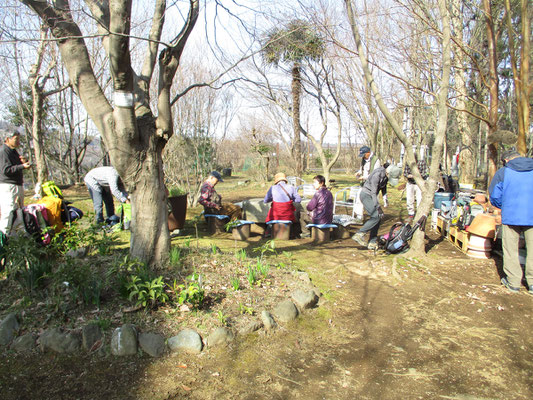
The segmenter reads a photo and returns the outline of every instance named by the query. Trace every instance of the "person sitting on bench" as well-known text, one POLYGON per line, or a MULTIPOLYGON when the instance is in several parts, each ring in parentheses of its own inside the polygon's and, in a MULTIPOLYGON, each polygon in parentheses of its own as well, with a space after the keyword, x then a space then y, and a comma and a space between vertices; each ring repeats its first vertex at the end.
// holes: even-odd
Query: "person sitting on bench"
POLYGON ((294 203, 300 203, 301 199, 296 188, 289 184, 288 183, 286 175, 283 173, 277 173, 274 178, 274 184, 269 188, 263 201, 266 203, 272 202, 265 222, 276 220, 280 220, 296 222, 298 219, 295 212, 296 210, 294 203))
MULTIPOLYGON (((319 225, 328 224, 332 224, 333 214, 333 197, 331 192, 325 185, 325 177, 321 175, 318 175, 313 178, 313 185, 316 191, 313 197, 306 207, 308 212, 304 218, 306 222, 319 225)), ((302 230, 306 233, 308 233, 308 229, 302 226, 302 230)))
POLYGON ((215 171, 212 171, 203 184, 200 191, 200 196, 198 201, 204 208, 204 214, 227 215, 232 220, 240 219, 242 214, 241 208, 231 203, 222 203, 222 197, 216 192, 215 187, 218 182, 224 182, 219 172, 215 171))

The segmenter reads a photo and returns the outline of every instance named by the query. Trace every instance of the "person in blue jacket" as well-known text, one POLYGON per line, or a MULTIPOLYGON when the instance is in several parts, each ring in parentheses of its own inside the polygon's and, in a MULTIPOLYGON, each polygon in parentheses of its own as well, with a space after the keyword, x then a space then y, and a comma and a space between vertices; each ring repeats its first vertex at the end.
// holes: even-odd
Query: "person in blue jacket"
POLYGON ((520 234, 524 233, 527 251, 525 275, 529 293, 533 295, 533 162, 533 158, 521 157, 519 153, 514 150, 504 152, 502 158, 504 166, 497 171, 492 180, 489 189, 490 200, 493 205, 501 209, 502 224, 503 269, 506 276, 501 279, 501 283, 512 292, 516 292, 520 290, 523 274, 519 259, 518 245, 520 234))

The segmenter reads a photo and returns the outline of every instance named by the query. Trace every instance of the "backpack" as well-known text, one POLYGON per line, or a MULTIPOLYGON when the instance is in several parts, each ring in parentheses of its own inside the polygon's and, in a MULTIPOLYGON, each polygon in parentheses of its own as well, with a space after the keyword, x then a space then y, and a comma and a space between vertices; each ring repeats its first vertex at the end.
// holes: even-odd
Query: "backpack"
POLYGON ((121 203, 117 208, 117 213, 120 217, 120 221, 117 225, 119 228, 116 229, 124 230, 128 230, 130 229, 131 217, 131 204, 127 203, 121 203))
POLYGON ((41 204, 31 204, 22 208, 22 216, 26 232, 35 239, 37 243, 44 244, 49 244, 51 240, 51 235, 49 231, 46 217, 47 215, 47 209, 41 204))
POLYGON ((66 211, 62 217, 63 222, 72 222, 83 217, 84 213, 80 209, 70 205, 66 205, 65 207, 66 211))
POLYGON ((427 218, 424 214, 413 227, 409 223, 397 222, 392 226, 388 234, 381 237, 380 242, 384 250, 391 254, 396 254, 404 252, 409 249, 409 241, 419 227, 423 231, 425 228, 425 223, 427 218))
POLYGON ((42 184, 41 189, 45 197, 46 196, 50 196, 55 197, 63 200, 63 196, 61 191, 54 181, 47 181, 42 184))
POLYGON ((62 214, 63 204, 63 200, 52 196, 46 196, 39 200, 37 204, 42 204, 46 207, 48 216, 48 222, 50 226, 54 227, 56 233, 59 233, 63 228, 62 214))

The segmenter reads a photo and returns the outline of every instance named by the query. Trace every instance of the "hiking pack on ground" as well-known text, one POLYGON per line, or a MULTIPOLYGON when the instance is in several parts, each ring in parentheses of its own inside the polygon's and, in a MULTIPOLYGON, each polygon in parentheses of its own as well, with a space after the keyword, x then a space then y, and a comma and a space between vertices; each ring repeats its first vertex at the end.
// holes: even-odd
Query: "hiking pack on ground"
POLYGON ((424 214, 417 222, 416 224, 412 226, 408 223, 398 222, 393 225, 390 230, 389 233, 381 237, 379 243, 381 248, 392 254, 396 254, 404 252, 409 249, 409 242, 418 228, 424 231, 427 217, 424 214))
POLYGON ((54 181, 47 181, 42 184, 41 189, 43 193, 44 196, 50 196, 55 197, 60 199, 64 199, 62 193, 60 189, 54 181))

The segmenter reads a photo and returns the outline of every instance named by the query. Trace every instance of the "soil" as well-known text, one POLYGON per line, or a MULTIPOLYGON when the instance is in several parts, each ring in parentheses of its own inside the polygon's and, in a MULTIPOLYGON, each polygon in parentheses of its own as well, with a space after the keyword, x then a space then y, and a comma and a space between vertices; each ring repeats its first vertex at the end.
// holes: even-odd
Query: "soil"
MULTIPOLYGON (((68 355, 42 354, 18 355, 8 352, 0 353, 0 391, 2 399, 374 399, 533 399, 533 298, 524 289, 519 293, 510 293, 499 284, 502 260, 496 256, 488 260, 471 259, 435 232, 428 232, 428 254, 423 257, 386 255, 361 248, 350 239, 333 241, 314 247, 307 238, 278 243, 276 263, 291 253, 291 268, 273 269, 268 288, 255 288, 255 311, 271 306, 276 298, 290 294, 291 285, 296 284, 294 270, 305 271, 322 294, 318 307, 304 312, 295 322, 281 325, 277 330, 240 336, 228 347, 208 348, 199 355, 167 355, 156 360, 144 354, 121 358, 91 354, 68 355), (274 286, 276 294, 267 301, 260 292, 268 293, 274 286)), ((229 255, 237 245, 227 233, 213 238, 202 238, 202 244, 211 241, 229 255)), ((237 244, 251 249, 265 242, 255 235, 246 243, 237 244)), ((156 328, 164 322, 149 314, 147 327, 156 328)), ((226 277, 236 272, 224 271, 220 263, 215 269, 226 277)), ((381 231, 386 231, 395 219, 390 217, 381 231)), ((182 247, 185 238, 179 237, 172 242, 182 247)), ((395 206, 401 207, 399 196, 395 206)), ((197 323, 206 323, 198 316, 197 323)), ((216 313, 214 304, 210 311, 216 313)))

